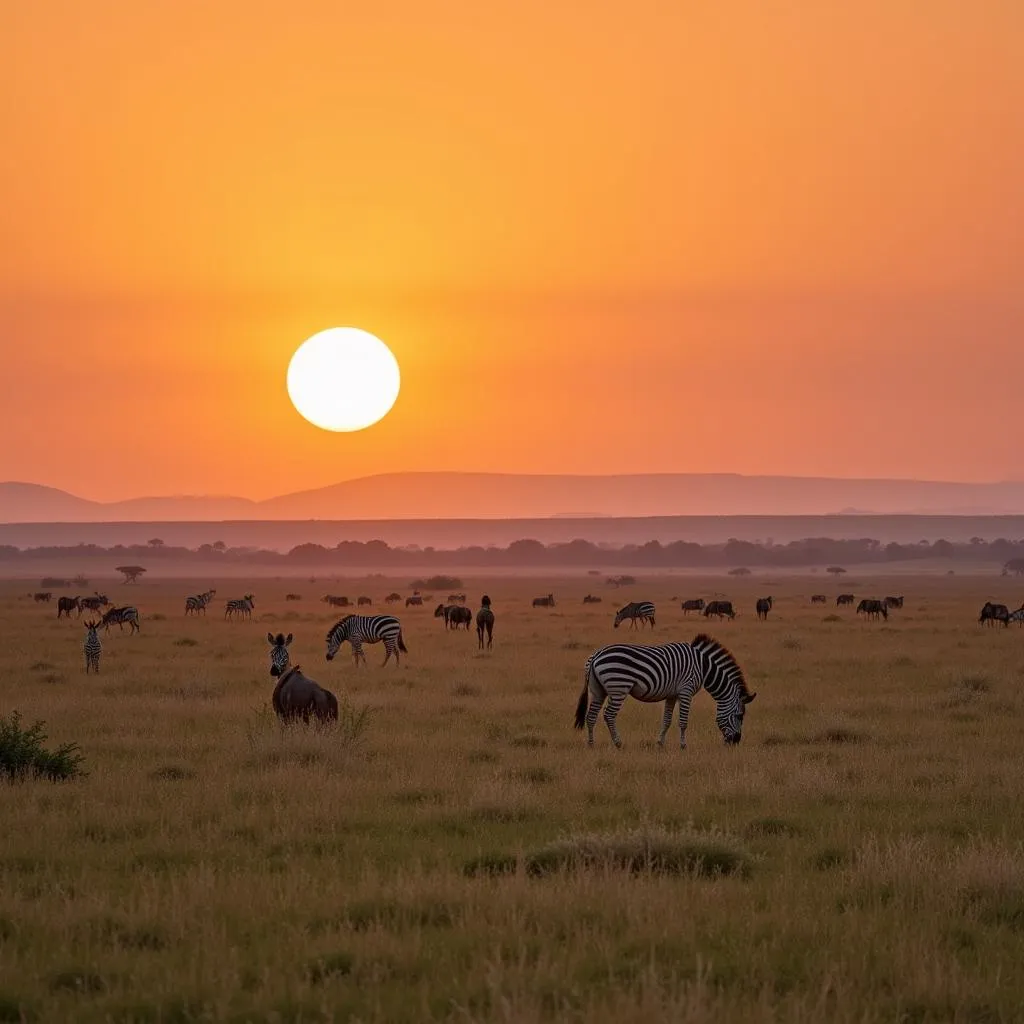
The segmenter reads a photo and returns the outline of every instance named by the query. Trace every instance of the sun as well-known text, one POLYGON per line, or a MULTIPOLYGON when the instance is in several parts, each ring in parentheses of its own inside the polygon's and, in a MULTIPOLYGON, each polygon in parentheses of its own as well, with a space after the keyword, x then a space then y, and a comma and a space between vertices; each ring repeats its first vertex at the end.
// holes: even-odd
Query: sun
POLYGON ((292 356, 287 373, 287 391, 296 410, 311 423, 325 430, 347 432, 362 430, 381 420, 393 407, 400 391, 400 371, 397 361, 389 348, 373 334, 354 327, 339 327, 321 331, 304 341, 292 356))

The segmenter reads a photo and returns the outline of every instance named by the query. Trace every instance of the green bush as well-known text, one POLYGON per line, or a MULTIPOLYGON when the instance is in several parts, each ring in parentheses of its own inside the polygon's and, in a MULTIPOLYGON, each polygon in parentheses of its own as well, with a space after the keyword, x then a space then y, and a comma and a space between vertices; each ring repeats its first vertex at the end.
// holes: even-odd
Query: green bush
POLYGON ((50 752, 44 746, 47 736, 44 730, 44 722, 38 721, 27 729, 22 727, 20 714, 14 711, 9 718, 0 718, 0 775, 5 775, 10 782, 42 778, 51 781, 65 781, 86 775, 82 768, 83 758, 78 752, 79 746, 73 743, 65 744, 50 752))

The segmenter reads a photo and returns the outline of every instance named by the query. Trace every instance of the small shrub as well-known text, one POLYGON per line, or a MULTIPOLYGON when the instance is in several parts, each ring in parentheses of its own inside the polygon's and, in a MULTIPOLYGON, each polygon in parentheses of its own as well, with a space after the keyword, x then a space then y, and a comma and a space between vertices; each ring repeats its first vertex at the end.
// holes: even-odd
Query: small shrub
POLYGON ((47 737, 44 728, 44 722, 38 721, 28 729, 22 728, 20 714, 14 711, 9 718, 0 718, 0 776, 6 775, 10 782, 41 778, 51 781, 63 781, 86 775, 82 767, 84 758, 78 753, 78 745, 73 743, 64 744, 53 751, 48 751, 43 745, 47 737))
POLYGON ((462 579, 453 576, 441 575, 435 575, 424 579, 415 579, 410 584, 410 588, 414 590, 424 590, 461 589, 463 585, 462 579))
POLYGON ((42 676, 41 681, 48 684, 57 684, 65 682, 65 678, 62 674, 54 672, 49 672, 42 676))
POLYGON ((781 836, 791 837, 800 835, 804 832, 799 826, 783 819, 767 817, 753 821, 745 828, 745 833, 748 837, 781 836))
POLYGON ((780 642, 782 647, 788 650, 796 651, 801 649, 802 644, 799 638, 789 635, 782 637, 780 642))
POLYGON ((535 785, 544 784, 555 781, 555 774, 548 769, 543 767, 530 767, 522 769, 515 769, 510 772, 510 776, 513 780, 535 785))
POLYGON ((854 744, 863 742, 867 738, 865 733, 848 727, 837 725, 819 731, 814 737, 814 742, 833 744, 854 744))
POLYGON ((0 1023, 5 1024, 20 1024, 36 1019, 36 1014, 15 998, 4 994, 0 994, 0 1023))
POLYGON ((354 957, 346 951, 319 957, 307 964, 306 974, 310 984, 317 985, 350 974, 354 966, 354 957))
POLYGON ((842 617, 834 612, 823 617, 822 622, 829 623, 838 622, 842 621, 842 617))
POLYGON ((30 671, 43 671, 52 670, 55 666, 51 663, 43 661, 37 661, 29 667, 30 671))
POLYGON ((175 646, 184 647, 195 647, 199 645, 200 642, 191 637, 181 637, 173 642, 175 646))
POLYGON ((180 781, 194 778, 195 774, 193 771, 176 765, 166 765, 149 772, 150 779, 165 781, 180 781))
POLYGON ((518 864, 518 858, 514 855, 490 853, 482 855, 467 861, 463 866, 463 873, 471 877, 482 875, 495 875, 512 874, 516 872, 518 864))
POLYGON ((525 734, 520 736, 514 737, 510 740, 510 745, 517 748, 534 749, 545 747, 547 745, 547 741, 541 738, 531 734, 525 734))
POLYGON ((850 862, 851 858, 847 851, 839 848, 825 848, 813 857, 811 862, 812 866, 818 870, 828 870, 843 866, 850 862))
POLYGON ((148 616, 150 621, 166 621, 166 615, 162 613, 155 613, 148 616))
POLYGON ((452 691, 452 695, 456 697, 475 697, 481 694, 480 688, 472 685, 463 683, 455 686, 452 691))
POLYGON ((51 992, 70 991, 82 994, 96 994, 106 990, 107 984, 102 976, 93 972, 72 970, 57 973, 51 976, 49 986, 51 992))

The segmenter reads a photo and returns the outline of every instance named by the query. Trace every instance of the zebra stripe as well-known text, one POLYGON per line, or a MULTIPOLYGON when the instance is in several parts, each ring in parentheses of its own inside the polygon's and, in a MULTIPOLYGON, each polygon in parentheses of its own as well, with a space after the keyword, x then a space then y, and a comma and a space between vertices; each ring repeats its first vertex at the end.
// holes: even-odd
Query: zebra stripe
POLYGON ((139 615, 137 608, 133 606, 125 606, 118 608, 112 608, 105 613, 100 623, 106 631, 114 624, 118 624, 122 632, 126 623, 130 625, 130 633, 140 630, 139 615))
POLYGON ((293 642, 293 634, 289 633, 286 638, 281 632, 276 636, 268 631, 267 636, 268 642, 271 646, 270 657, 271 661, 270 676, 279 677, 283 675, 287 669, 290 661, 288 647, 293 642))
POLYGON ((345 617, 333 626, 326 636, 327 648, 326 657, 328 661, 332 661, 345 639, 351 643, 354 657, 357 667, 361 657, 364 663, 366 659, 362 649, 362 643, 372 644, 384 641, 385 653, 384 666, 393 654, 397 666, 400 661, 399 652, 408 653, 404 643, 400 621, 396 617, 388 615, 378 615, 364 616, 352 614, 345 617))
POLYGON ((608 699, 604 719, 616 748, 622 745, 616 726, 617 716, 627 696, 648 703, 664 701, 665 710, 658 742, 663 747, 677 701, 679 705, 680 746, 685 749, 685 736, 691 700, 702 687, 717 701, 716 722, 727 744, 739 744, 741 737, 745 708, 757 695, 748 690, 742 671, 731 654, 720 644, 705 634, 698 634, 691 643, 672 643, 654 646, 618 644, 600 648, 585 663, 583 688, 577 706, 575 728, 588 730, 588 745, 593 746, 595 725, 602 706, 608 699))
POLYGON ((211 602, 215 594, 215 590, 210 590, 201 594, 187 597, 185 605, 185 614, 197 614, 201 611, 205 615, 207 605, 211 602))
POLYGON ((630 628, 635 628, 637 619, 640 619, 641 628, 648 621, 653 629, 655 625, 655 606, 652 602, 646 601, 644 602, 631 602, 617 612, 614 622, 614 627, 618 628, 621 622, 627 619, 631 622, 630 628))
POLYGON ((102 646, 97 630, 101 623, 93 621, 84 624, 87 631, 84 642, 84 650, 87 675, 91 670, 99 674, 99 664, 102 646))
POLYGON ((252 594, 247 594, 241 599, 234 599, 226 601, 225 615, 225 619, 237 614, 241 615, 244 618, 251 618, 252 611, 254 607, 254 599, 252 594))

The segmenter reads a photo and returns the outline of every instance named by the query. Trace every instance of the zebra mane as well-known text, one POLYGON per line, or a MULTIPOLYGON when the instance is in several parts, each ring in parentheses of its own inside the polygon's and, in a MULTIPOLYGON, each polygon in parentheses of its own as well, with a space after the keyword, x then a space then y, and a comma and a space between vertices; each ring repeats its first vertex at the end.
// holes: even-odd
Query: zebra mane
POLYGON ((735 658, 727 648, 707 634, 702 633, 695 636, 691 646, 702 648, 728 661, 734 679, 738 685, 743 696, 751 696, 743 672, 735 658))
POLYGON ((334 633, 347 622, 355 617, 354 613, 350 613, 342 618, 330 628, 326 635, 326 639, 329 641, 334 633))

